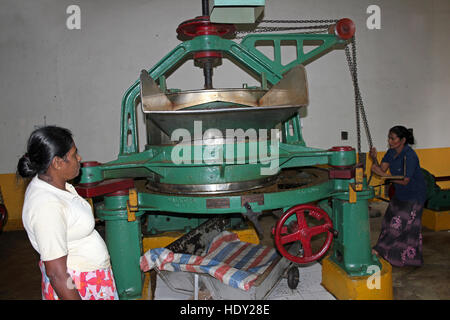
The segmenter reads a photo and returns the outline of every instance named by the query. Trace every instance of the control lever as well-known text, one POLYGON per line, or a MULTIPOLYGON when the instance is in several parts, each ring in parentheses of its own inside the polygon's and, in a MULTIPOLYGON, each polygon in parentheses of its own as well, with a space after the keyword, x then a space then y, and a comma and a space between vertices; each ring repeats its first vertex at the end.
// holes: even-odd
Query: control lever
POLYGON ((330 232, 333 234, 333 238, 337 238, 339 235, 339 231, 338 231, 331 227, 329 227, 328 230, 330 232))

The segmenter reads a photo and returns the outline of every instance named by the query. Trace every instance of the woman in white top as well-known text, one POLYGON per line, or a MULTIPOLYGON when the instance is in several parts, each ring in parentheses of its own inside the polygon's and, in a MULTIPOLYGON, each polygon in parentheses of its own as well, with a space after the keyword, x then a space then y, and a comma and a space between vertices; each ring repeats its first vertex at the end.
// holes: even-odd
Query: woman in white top
POLYGON ((70 131, 66 129, 54 126, 47 126, 35 130, 30 136, 27 146, 27 153, 18 161, 17 172, 22 178, 32 178, 26 190, 22 216, 24 226, 33 247, 41 255, 39 264, 42 274, 42 299, 109 299, 119 299, 111 269, 110 258, 104 241, 95 229, 95 221, 91 206, 86 200, 79 196, 73 186, 67 182, 78 176, 80 168, 80 157, 70 131))

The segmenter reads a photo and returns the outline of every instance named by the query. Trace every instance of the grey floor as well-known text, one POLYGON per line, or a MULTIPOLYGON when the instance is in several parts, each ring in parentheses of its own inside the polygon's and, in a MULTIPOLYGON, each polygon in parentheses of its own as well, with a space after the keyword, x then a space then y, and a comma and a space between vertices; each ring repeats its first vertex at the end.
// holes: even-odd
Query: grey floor
MULTIPOLYGON (((393 287, 395 300, 450 300, 450 231, 444 231, 434 232, 425 228, 422 230, 423 236, 423 252, 425 264, 421 267, 405 267, 401 268, 393 267, 393 287)), ((0 233, 0 300, 14 300, 18 299, 35 300, 41 299, 40 288, 40 281, 41 277, 38 265, 39 258, 32 248, 24 231, 15 231, 0 233)), ((378 217, 370 218, 371 232, 371 241, 374 245, 379 234, 386 203, 382 202, 371 203, 371 216, 380 213, 378 217)), ((270 233, 271 228, 277 223, 274 216, 262 216, 261 223, 265 231, 265 235, 262 244, 273 245, 273 240, 270 233)))

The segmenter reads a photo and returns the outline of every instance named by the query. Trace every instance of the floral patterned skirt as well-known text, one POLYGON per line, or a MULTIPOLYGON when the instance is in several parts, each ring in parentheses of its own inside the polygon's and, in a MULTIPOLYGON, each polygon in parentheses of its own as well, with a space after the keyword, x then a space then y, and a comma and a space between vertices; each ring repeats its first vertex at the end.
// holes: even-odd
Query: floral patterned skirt
MULTIPOLYGON (((79 272, 68 268, 67 271, 72 280, 68 285, 69 286, 76 287, 82 300, 119 300, 112 271, 111 268, 98 270, 87 272, 79 272)), ((48 277, 47 277, 44 263, 40 260, 39 265, 42 275, 42 280, 41 284, 42 288, 42 300, 60 300, 53 288, 48 277)))
POLYGON ((395 196, 391 200, 384 216, 381 232, 377 244, 373 247, 380 255, 392 265, 397 267, 408 266, 420 266, 423 264, 422 249, 422 244, 421 221, 423 209, 423 204, 416 201, 404 201, 398 200, 395 196))

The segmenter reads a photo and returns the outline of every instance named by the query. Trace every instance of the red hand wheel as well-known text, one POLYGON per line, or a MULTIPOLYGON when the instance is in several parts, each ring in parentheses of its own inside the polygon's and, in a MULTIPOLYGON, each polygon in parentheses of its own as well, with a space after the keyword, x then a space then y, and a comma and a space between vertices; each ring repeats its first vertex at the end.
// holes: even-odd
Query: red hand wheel
POLYGON ((297 205, 286 211, 276 224, 274 237, 276 246, 278 250, 284 257, 293 262, 301 264, 313 262, 321 258, 328 251, 333 239, 333 226, 332 221, 326 212, 320 208, 312 205, 297 205), (318 251, 314 253, 312 252, 311 241, 311 237, 324 233, 327 234, 326 240, 318 251), (290 254, 284 246, 299 240, 303 250, 303 256, 300 257, 290 254), (306 214, 310 217, 314 218, 318 221, 324 220, 325 223, 309 227, 306 218, 306 214), (285 226, 286 221, 293 215, 295 215, 297 219, 292 221, 287 225, 285 226))

